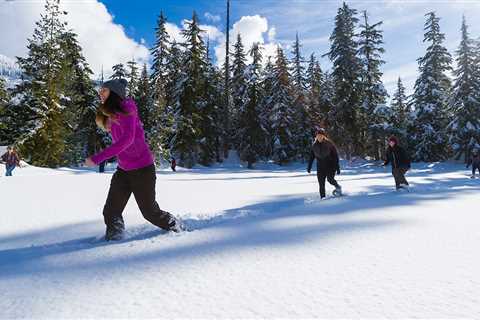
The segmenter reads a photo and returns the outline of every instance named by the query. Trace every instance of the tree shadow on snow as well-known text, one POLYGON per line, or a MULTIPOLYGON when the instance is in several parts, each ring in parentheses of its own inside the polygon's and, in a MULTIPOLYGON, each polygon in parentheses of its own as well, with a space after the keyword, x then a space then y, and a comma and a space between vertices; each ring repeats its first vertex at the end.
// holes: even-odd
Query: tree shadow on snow
MULTIPOLYGON (((125 256, 119 251, 119 255, 101 254, 103 247, 119 246, 118 248, 140 241, 163 241, 165 232, 148 225, 128 229, 130 233, 125 240, 109 244, 96 237, 86 237, 34 247, 29 246, 0 250, 0 278, 22 276, 27 276, 32 273, 83 272, 94 269, 115 269, 116 265, 155 263, 160 268, 163 264, 174 263, 186 263, 190 260, 215 253, 226 253, 235 255, 240 250, 246 250, 268 248, 274 249, 279 246, 300 246, 313 240, 332 241, 355 232, 363 232, 413 223, 401 215, 380 217, 378 210, 399 207, 408 210, 417 210, 415 205, 420 202, 428 202, 447 199, 455 196, 460 189, 468 193, 477 193, 480 189, 479 182, 463 178, 445 178, 425 177, 424 182, 416 183, 413 192, 396 194, 391 187, 381 185, 371 185, 366 192, 320 202, 317 193, 312 193, 293 196, 278 196, 246 206, 228 210, 215 217, 201 220, 189 219, 185 221, 193 230, 193 234, 187 233, 178 236, 187 238, 176 245, 175 240, 166 235, 175 245, 170 242, 157 251, 158 246, 148 246, 146 251, 143 246, 125 256), (68 254, 80 251, 95 253, 94 258, 82 259, 70 264, 49 264, 49 258, 59 256, 68 260, 68 254), (222 230, 213 237, 206 237, 199 241, 187 241, 189 236, 196 238, 196 233, 207 232, 211 230, 222 230), (373 217, 366 217, 366 212, 377 212, 373 217), (336 220, 324 219, 325 216, 337 216, 336 220), (309 224, 301 223, 303 219, 309 224)), ((81 225, 72 225, 29 233, 0 238, 0 243, 18 241, 59 233, 65 234, 76 228, 91 227, 99 221, 81 225)))

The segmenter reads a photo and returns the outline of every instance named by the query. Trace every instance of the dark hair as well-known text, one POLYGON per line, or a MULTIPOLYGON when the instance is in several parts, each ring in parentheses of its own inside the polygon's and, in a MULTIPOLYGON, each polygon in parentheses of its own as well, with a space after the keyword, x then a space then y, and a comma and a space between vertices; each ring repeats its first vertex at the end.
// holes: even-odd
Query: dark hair
POLYGON ((114 92, 110 90, 110 93, 108 97, 101 107, 102 111, 105 115, 110 116, 120 113, 126 114, 122 107, 121 105, 123 101, 123 100, 119 95, 114 92))
POLYGON ((392 141, 397 145, 399 144, 399 141, 397 137, 393 135, 388 139, 389 142, 392 141))
POLYGON ((107 121, 109 118, 113 118, 118 114, 127 114, 127 112, 122 108, 122 104, 123 100, 119 95, 112 91, 111 90, 109 95, 105 102, 101 104, 97 111, 96 118, 96 122, 99 127, 105 130, 107 129, 107 121))

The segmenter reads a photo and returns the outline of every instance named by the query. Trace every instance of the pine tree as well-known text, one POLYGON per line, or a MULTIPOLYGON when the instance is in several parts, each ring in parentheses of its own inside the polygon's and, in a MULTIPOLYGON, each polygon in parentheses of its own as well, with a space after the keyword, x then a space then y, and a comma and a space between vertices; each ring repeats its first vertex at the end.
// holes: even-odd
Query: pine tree
POLYGON ((151 91, 150 80, 146 64, 144 64, 142 70, 136 89, 135 96, 135 101, 136 101, 140 118, 143 124, 144 130, 148 140, 150 141, 152 124, 151 121, 151 100, 152 96, 151 91))
POLYGON ((152 111, 150 115, 151 131, 151 138, 150 140, 152 148, 157 154, 157 159, 168 158, 168 145, 171 133, 173 107, 173 93, 175 90, 174 86, 176 83, 173 75, 178 74, 179 63, 172 64, 171 61, 176 62, 180 58, 181 52, 171 42, 170 37, 166 30, 167 19, 162 10, 157 21, 157 26, 155 29, 155 45, 151 48, 151 53, 153 57, 153 62, 150 80, 152 90, 152 111))
POLYGON ((261 48, 257 42, 252 47, 249 53, 253 61, 247 68, 246 73, 246 98, 245 103, 240 111, 239 118, 239 128, 237 140, 239 143, 238 150, 241 161, 246 161, 249 169, 253 168, 253 164, 261 157, 264 138, 264 132, 262 128, 260 115, 259 104, 262 99, 261 80, 261 65, 262 59, 261 48))
POLYGON ((3 77, 0 77, 0 106, 4 108, 8 101, 8 93, 6 87, 6 83, 3 77))
POLYGON ((183 36, 186 40, 182 63, 182 73, 179 78, 178 83, 176 83, 174 113, 174 122, 173 126, 174 134, 171 143, 171 150, 180 165, 189 168, 196 164, 198 160, 199 137, 199 133, 201 125, 201 116, 200 111, 205 104, 204 97, 204 87, 202 75, 205 75, 206 63, 204 60, 206 48, 203 40, 201 36, 202 31, 200 28, 198 18, 194 11, 191 21, 186 22, 185 29, 181 31, 183 36))
POLYGON ((261 83, 262 97, 259 106, 259 111, 261 128, 264 133, 264 138, 262 142, 264 146, 263 148, 262 157, 266 160, 273 158, 273 151, 275 139, 275 136, 272 123, 271 118, 273 107, 273 102, 272 98, 273 94, 275 78, 274 67, 271 57, 268 57, 267 62, 263 71, 261 78, 261 83))
POLYGON ((4 78, 0 76, 0 143, 1 143, 6 140, 6 136, 4 136, 4 130, 7 128, 5 114, 8 101, 9 101, 9 96, 7 91, 5 82, 4 78))
POLYGON ((222 86, 220 84, 221 80, 220 71, 214 67, 209 55, 209 42, 207 42, 207 47, 205 53, 206 68, 203 76, 204 92, 203 100, 205 102, 200 111, 201 123, 199 134, 199 162, 203 165, 207 166, 220 159, 220 155, 222 154, 222 146, 219 138, 221 134, 221 127, 218 126, 220 117, 220 113, 222 100, 218 98, 221 97, 223 92, 222 86))
POLYGON ((113 74, 110 77, 110 79, 126 79, 127 75, 127 73, 123 64, 121 63, 119 64, 117 64, 112 67, 113 74))
POLYGON ((456 159, 463 158, 467 161, 473 148, 480 148, 480 73, 479 75, 480 68, 475 63, 475 49, 474 44, 469 35, 465 17, 463 17, 462 25, 461 29, 462 37, 459 47, 456 52, 456 56, 457 68, 454 70, 455 80, 453 87, 453 95, 450 102, 450 106, 454 116, 448 127, 449 131, 449 141, 452 146, 456 159))
POLYGON ((407 138, 407 131, 411 123, 411 115, 412 111, 408 102, 408 99, 406 95, 406 90, 404 86, 400 77, 399 76, 397 83, 397 88, 392 98, 391 106, 393 117, 390 121, 395 132, 398 136, 403 138, 407 138))
POLYGON ((384 128, 386 124, 385 114, 384 110, 387 94, 381 79, 383 74, 380 70, 381 65, 386 62, 380 58, 385 51, 383 47, 383 37, 382 32, 379 28, 383 22, 379 22, 374 24, 369 24, 368 15, 365 10, 363 13, 363 24, 360 25, 361 31, 359 37, 359 53, 362 63, 362 80, 363 108, 358 114, 360 120, 359 123, 362 129, 361 135, 366 144, 363 148, 367 154, 378 160, 382 158, 383 144, 385 131, 384 128))
POLYGON ((332 130, 329 130, 339 146, 345 150, 348 160, 355 154, 361 154, 363 150, 361 140, 359 118, 359 112, 361 101, 361 86, 359 82, 361 74, 361 63, 357 55, 358 45, 355 38, 355 27, 358 20, 355 16, 357 11, 348 7, 344 2, 343 6, 339 8, 335 20, 335 26, 330 39, 331 45, 330 52, 327 54, 333 64, 333 81, 335 89, 334 104, 329 116, 331 120, 332 130))
POLYGON ((416 145, 415 154, 415 159, 419 161, 437 161, 445 159, 449 156, 446 133, 447 121, 447 98, 450 92, 451 85, 448 77, 446 73, 451 70, 451 57, 447 50, 442 44, 445 38, 444 34, 440 32, 439 19, 434 12, 426 14, 427 20, 425 24, 425 30, 424 41, 429 43, 425 56, 418 59, 420 75, 416 81, 413 96, 416 115, 414 125, 414 140, 416 145))
POLYGON ((400 77, 399 76, 397 83, 397 88, 394 94, 393 94, 390 106, 391 112, 390 118, 388 122, 390 126, 389 129, 389 134, 393 134, 403 141, 402 145, 407 149, 409 154, 412 154, 414 150, 414 145, 411 138, 411 133, 413 125, 413 112, 410 103, 406 94, 406 90, 400 77))
POLYGON ((307 70, 307 109, 309 116, 312 120, 311 136, 313 136, 314 127, 321 127, 323 128, 330 127, 329 122, 329 115, 330 111, 333 107, 334 90, 331 77, 327 72, 323 72, 313 52, 310 57, 309 64, 307 70))
POLYGON ((293 98, 294 100, 293 104, 296 115, 296 126, 295 130, 297 154, 299 158, 305 161, 310 157, 310 148, 312 137, 312 122, 307 113, 306 98, 306 83, 307 81, 305 75, 304 59, 301 53, 301 45, 297 32, 296 36, 296 40, 293 46, 292 77, 293 98))
POLYGON ((28 40, 28 56, 24 58, 18 58, 18 62, 25 76, 25 81, 15 88, 14 92, 18 98, 12 107, 18 124, 17 131, 21 136, 17 136, 17 140, 20 146, 20 151, 25 158, 31 161, 33 165, 54 167, 64 164, 65 140, 67 133, 63 111, 64 107, 61 103, 61 92, 65 83, 58 81, 61 77, 63 59, 61 47, 61 36, 65 31, 66 23, 60 19, 64 12, 59 10, 59 0, 47 0, 45 6, 45 12, 37 23, 32 38, 28 40))
POLYGON ((231 86, 232 98, 232 103, 230 113, 231 136, 235 138, 233 140, 235 148, 238 148, 240 142, 237 138, 236 134, 240 129, 240 114, 246 103, 247 97, 246 69, 247 69, 246 62, 246 56, 240 34, 238 34, 236 43, 234 44, 233 61, 231 66, 232 70, 231 86))
POLYGON ((321 72, 320 66, 317 62, 316 70, 317 68, 322 75, 321 80, 319 103, 319 110, 321 118, 321 122, 317 123, 323 127, 332 127, 333 120, 330 118, 333 113, 335 92, 334 81, 332 74, 328 72, 321 72))
POLYGON ((273 71, 274 73, 274 80, 272 88, 272 94, 271 98, 272 112, 270 117, 274 134, 273 157, 274 161, 281 165, 289 162, 295 159, 296 155, 295 137, 296 115, 292 98, 292 87, 287 60, 282 49, 278 46, 275 64, 273 71))
POLYGON ((88 156, 97 151, 96 148, 97 141, 102 138, 98 133, 95 122, 95 118, 97 99, 97 95, 92 78, 93 74, 83 54, 75 33, 69 31, 61 34, 61 45, 64 55, 62 72, 63 78, 56 81, 62 81, 64 85, 62 96, 64 97, 62 103, 65 107, 63 111, 64 118, 67 124, 66 148, 64 158, 66 163, 73 164, 79 164, 88 156))
MULTIPOLYGON (((154 107, 152 119, 157 125, 155 129, 157 133, 156 135, 165 152, 170 152, 170 146, 174 135, 174 131, 173 129, 176 100, 176 95, 178 92, 178 85, 182 78, 184 65, 182 64, 183 54, 178 43, 173 41, 171 45, 166 66, 166 78, 164 90, 165 108, 154 107)), ((161 104, 157 102, 156 106, 161 105, 161 104)))
POLYGON ((164 78, 166 74, 169 59, 171 42, 170 37, 166 30, 167 19, 162 10, 159 16, 157 22, 157 26, 155 29, 155 45, 152 47, 151 52, 153 59, 152 72, 151 79, 154 84, 164 78))
POLYGON ((127 82, 128 80, 127 91, 127 96, 133 97, 136 93, 139 79, 138 78, 138 68, 137 64, 135 60, 132 60, 127 62, 128 72, 126 76, 127 82))
POLYGON ((310 56, 308 66, 306 72, 307 91, 306 98, 306 109, 311 119, 312 119, 312 123, 319 127, 322 120, 322 115, 320 109, 320 96, 322 81, 322 71, 315 57, 314 52, 310 56))

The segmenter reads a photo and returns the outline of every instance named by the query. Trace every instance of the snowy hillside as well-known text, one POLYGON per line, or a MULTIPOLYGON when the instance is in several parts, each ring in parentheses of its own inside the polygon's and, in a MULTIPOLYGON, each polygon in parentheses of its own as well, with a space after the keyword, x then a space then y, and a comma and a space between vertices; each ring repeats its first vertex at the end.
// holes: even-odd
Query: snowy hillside
POLYGON ((366 164, 362 166, 344 168, 339 180, 348 196, 319 201, 316 175, 307 175, 302 164, 284 169, 247 171, 239 167, 158 172, 157 193, 160 206, 182 217, 195 230, 181 234, 164 234, 143 220, 132 197, 124 214, 128 232, 126 240, 115 243, 105 243, 100 240, 104 230, 101 212, 112 173, 100 174, 88 170, 26 168, 16 169, 14 178, 0 177, 1 210, 0 227, 0 318, 147 318, 211 318, 242 317, 309 318, 313 317, 462 318, 480 318, 480 261, 478 257, 480 238, 478 205, 480 180, 470 180, 463 166, 451 164, 417 165, 408 176, 413 186, 412 193, 399 193, 392 191, 393 180, 389 170, 366 164))
POLYGON ((0 55, 0 76, 4 77, 7 81, 8 83, 13 82, 20 79, 21 75, 21 71, 15 60, 1 54, 0 55))

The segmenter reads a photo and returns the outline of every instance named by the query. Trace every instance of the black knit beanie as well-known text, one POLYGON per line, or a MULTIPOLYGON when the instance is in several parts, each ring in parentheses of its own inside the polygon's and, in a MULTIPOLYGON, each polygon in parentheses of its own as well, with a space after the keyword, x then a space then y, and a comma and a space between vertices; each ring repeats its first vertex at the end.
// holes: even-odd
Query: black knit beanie
POLYGON ((107 88, 115 93, 123 99, 127 98, 126 97, 126 88, 128 83, 127 80, 123 79, 112 79, 114 80, 110 80, 103 83, 102 86, 103 87, 107 88))

